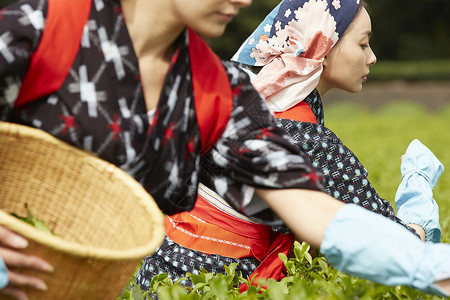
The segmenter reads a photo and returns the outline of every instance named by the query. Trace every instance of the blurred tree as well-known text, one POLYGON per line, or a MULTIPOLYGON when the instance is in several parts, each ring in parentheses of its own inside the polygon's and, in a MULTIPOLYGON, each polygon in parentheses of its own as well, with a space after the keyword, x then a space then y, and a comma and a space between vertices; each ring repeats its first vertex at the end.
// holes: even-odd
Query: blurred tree
MULTIPOLYGON (((379 60, 412 60, 435 59, 450 59, 450 0, 368 0, 374 31, 371 44, 379 60)), ((212 46, 222 59, 229 59, 244 41, 264 18, 279 2, 278 0, 254 0, 251 6, 243 9, 233 22, 229 24, 225 33, 222 37, 212 41, 212 46)), ((17 1, 18 0, 0 0, 0 8, 17 1)))
POLYGON ((230 59, 244 41, 256 28, 263 20, 268 13, 280 2, 276 0, 254 0, 252 4, 248 7, 240 9, 239 15, 228 25, 225 34, 221 37, 212 41, 212 47, 219 56, 224 59, 230 59))
POLYGON ((373 33, 371 44, 379 59, 408 60, 437 59, 450 58, 450 1, 446 0, 368 0, 371 8, 370 12, 372 17, 373 33))

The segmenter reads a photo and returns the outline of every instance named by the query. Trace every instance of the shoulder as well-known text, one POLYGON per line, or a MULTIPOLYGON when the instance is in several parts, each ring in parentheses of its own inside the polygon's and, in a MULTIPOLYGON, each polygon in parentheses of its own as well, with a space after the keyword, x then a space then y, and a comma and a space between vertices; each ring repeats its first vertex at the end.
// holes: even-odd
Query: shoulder
POLYGON ((3 13, 6 11, 8 11, 27 10, 28 7, 33 9, 34 10, 38 10, 45 11, 48 5, 48 1, 46 0, 19 0, 21 1, 15 0, 17 1, 9 1, 13 3, 7 5, 3 5, 3 10, 2 8, 1 13, 3 13))
POLYGON ((282 128, 294 139, 295 143, 303 145, 308 149, 317 148, 326 148, 332 145, 343 145, 342 141, 339 138, 334 132, 325 126, 313 123, 296 121, 297 120, 281 119, 277 119, 277 126, 282 128))
POLYGON ((248 73, 244 71, 240 68, 236 66, 233 62, 221 60, 224 67, 229 80, 230 85, 233 92, 235 103, 239 103, 242 105, 246 103, 248 104, 253 103, 253 104, 258 103, 264 107, 264 111, 268 110, 267 106, 264 101, 259 94, 255 89, 252 84, 248 73))
POLYGON ((229 78, 230 83, 232 87, 240 84, 247 84, 251 85, 250 80, 250 78, 248 74, 240 68, 236 66, 233 62, 229 61, 222 60, 222 64, 229 78))
POLYGON ((33 27, 37 30, 44 28, 45 24, 45 19, 47 14, 48 8, 48 4, 47 0, 22 0, 13 3, 7 6, 0 10, 1 17, 0 21, 5 24, 15 19, 23 28, 28 26, 33 27))
POLYGON ((46 0, 22 0, 7 6, 0 11, 0 35, 2 36, 2 40, 7 43, 10 47, 27 47, 34 50, 37 46, 45 26, 45 21, 47 14, 48 4, 46 0))
POLYGON ((362 164, 357 157, 340 139, 333 131, 326 127, 318 124, 282 119, 277 119, 277 126, 283 128, 293 140, 295 145, 301 150, 305 152, 313 163, 313 165, 328 174, 328 170, 332 170, 346 166, 351 166, 360 170, 359 174, 367 175, 367 172, 362 164))

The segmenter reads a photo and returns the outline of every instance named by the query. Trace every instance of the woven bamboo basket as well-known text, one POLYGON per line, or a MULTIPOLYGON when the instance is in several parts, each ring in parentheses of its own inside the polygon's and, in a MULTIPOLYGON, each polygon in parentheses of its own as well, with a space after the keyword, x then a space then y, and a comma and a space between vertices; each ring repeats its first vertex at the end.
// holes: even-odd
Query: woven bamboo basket
POLYGON ((42 257, 55 267, 55 271, 50 274, 25 270, 20 271, 41 278, 47 282, 48 288, 46 292, 27 290, 30 299, 65 299, 116 299, 143 257, 152 254, 161 243, 164 235, 162 214, 154 201, 138 182, 117 167, 86 152, 69 145, 40 130, 0 121, 0 223, 27 238, 30 246, 22 252, 42 257), (56 236, 38 230, 32 226, 10 215, 11 211, 26 217, 25 202, 35 217, 44 221, 56 236))

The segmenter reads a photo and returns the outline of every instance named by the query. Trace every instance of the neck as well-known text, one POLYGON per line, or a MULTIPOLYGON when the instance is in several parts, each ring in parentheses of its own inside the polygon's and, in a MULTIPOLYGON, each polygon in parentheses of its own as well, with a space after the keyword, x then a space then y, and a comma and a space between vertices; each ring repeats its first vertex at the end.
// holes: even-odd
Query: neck
POLYGON ((331 89, 330 88, 324 85, 322 81, 320 79, 319 82, 317 86, 316 85, 316 89, 321 97, 327 92, 331 89))
POLYGON ((186 26, 177 20, 176 15, 173 11, 170 1, 164 0, 152 0, 148 1, 130 0, 120 0, 127 28, 132 41, 134 50, 138 58, 144 55, 150 55, 162 58, 170 57, 173 44, 186 26))

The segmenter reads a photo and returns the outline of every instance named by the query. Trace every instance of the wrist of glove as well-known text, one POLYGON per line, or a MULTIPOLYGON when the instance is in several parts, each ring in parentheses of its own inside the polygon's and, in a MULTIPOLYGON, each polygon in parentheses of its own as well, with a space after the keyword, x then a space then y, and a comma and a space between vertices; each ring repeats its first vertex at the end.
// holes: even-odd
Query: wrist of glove
POLYGON ((402 180, 397 190, 395 198, 395 202, 397 209, 397 216, 406 223, 419 225, 424 229, 427 241, 440 242, 441 238, 441 231, 439 223, 439 209, 437 204, 433 197, 433 188, 437 183, 444 170, 443 166, 433 153, 418 140, 413 140, 408 147, 405 153, 401 166, 402 180))
POLYGON ((443 296, 449 296, 447 292, 440 289, 435 285, 435 281, 450 278, 450 245, 442 244, 424 243, 402 226, 384 217, 366 210, 356 205, 348 204, 339 210, 327 227, 320 249, 322 253, 333 266, 343 272, 390 286, 399 285, 406 285, 417 289, 423 292, 443 296))

